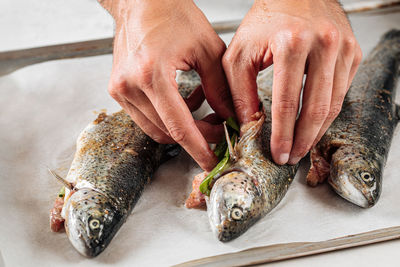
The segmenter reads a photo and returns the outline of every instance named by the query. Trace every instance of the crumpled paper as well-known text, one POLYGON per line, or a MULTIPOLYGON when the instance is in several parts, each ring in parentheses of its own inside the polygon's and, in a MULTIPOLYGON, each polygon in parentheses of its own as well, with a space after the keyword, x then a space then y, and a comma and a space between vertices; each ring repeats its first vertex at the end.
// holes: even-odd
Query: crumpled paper
MULTIPOLYGON (((119 106, 106 93, 111 64, 111 55, 92 58, 57 61, 32 66, 0 78, 1 97, 0 98, 0 248, 4 263, 8 266, 66 266, 72 264, 76 266, 87 266, 116 264, 120 266, 167 266, 198 258, 236 251, 258 246, 286 242, 323 240, 400 224, 399 194, 400 184, 399 174, 400 142, 399 127, 396 131, 384 174, 382 195, 377 205, 370 209, 361 209, 347 202, 334 193, 327 184, 312 189, 305 184, 305 178, 309 163, 304 161, 286 196, 274 210, 238 239, 228 243, 222 243, 217 240, 210 229, 206 212, 198 210, 187 210, 183 204, 190 191, 192 177, 201 171, 185 152, 159 168, 152 183, 148 186, 133 212, 106 250, 95 259, 87 259, 79 255, 70 244, 65 233, 51 233, 49 226, 49 211, 60 187, 59 183, 48 173, 47 167, 55 169, 62 175, 66 174, 74 152, 76 138, 82 129, 104 108, 110 113, 119 110, 119 106)), ((383 32, 390 28, 391 20, 377 20, 378 16, 366 17, 358 15, 353 18, 353 25, 365 53, 369 51, 383 32), (368 30, 368 43, 365 28, 360 26, 366 22, 374 23, 376 28, 368 30)), ((197 115, 205 115, 209 110, 204 105, 197 115)))

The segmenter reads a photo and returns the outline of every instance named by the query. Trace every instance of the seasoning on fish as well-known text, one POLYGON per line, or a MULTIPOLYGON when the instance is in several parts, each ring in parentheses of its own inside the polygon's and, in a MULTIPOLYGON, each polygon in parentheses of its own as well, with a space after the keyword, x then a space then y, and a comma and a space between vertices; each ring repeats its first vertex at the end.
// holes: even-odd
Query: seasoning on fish
POLYGON ((394 104, 396 84, 400 71, 400 30, 392 30, 384 34, 377 45, 361 65, 345 98, 341 112, 317 145, 311 151, 311 161, 312 165, 307 177, 308 184, 314 186, 328 178, 328 182, 337 193, 347 200, 363 208, 367 208, 376 204, 380 196, 382 188, 382 176, 394 131, 399 119, 399 107, 394 104))
MULTIPOLYGON (((61 202, 64 202, 61 216, 65 220, 64 225, 70 241, 75 248, 83 255, 89 257, 95 257, 105 249, 131 212, 141 195, 143 190, 152 178, 155 171, 161 163, 179 152, 179 147, 175 145, 162 145, 155 142, 149 137, 133 122, 128 114, 122 110, 111 115, 101 113, 96 120, 87 126, 80 135, 77 141, 77 150, 67 176, 63 184, 73 190, 66 188, 65 197, 56 199, 56 207, 51 214, 52 229, 58 231, 60 227, 59 207, 61 202)), ((180 94, 184 97, 188 96, 194 89, 200 85, 200 79, 196 72, 192 71, 181 74, 178 78, 180 94)), ((64 179, 54 174, 58 179, 64 179)))
POLYGON ((236 160, 224 171, 212 186, 210 197, 207 199, 207 210, 211 227, 220 241, 229 241, 239 236, 252 226, 256 222, 272 210, 282 199, 286 193, 296 173, 298 166, 282 165, 278 165, 273 162, 270 151, 271 120, 272 78, 272 71, 267 71, 260 74, 257 81, 261 100, 265 111, 254 114, 255 121, 241 127, 242 134, 240 140, 234 148, 236 160))

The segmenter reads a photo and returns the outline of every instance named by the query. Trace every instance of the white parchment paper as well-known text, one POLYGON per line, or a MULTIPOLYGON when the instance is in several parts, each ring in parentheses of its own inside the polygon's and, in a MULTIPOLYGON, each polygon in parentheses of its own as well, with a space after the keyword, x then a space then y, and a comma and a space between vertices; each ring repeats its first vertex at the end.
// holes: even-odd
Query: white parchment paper
MULTIPOLYGON (((7 76, 0 77, 0 212, 0 263, 9 266, 64 266, 72 264, 79 266, 90 266, 115 264, 119 266, 166 266, 202 257, 241 250, 246 248, 284 242, 322 240, 400 224, 400 177, 400 137, 398 128, 394 137, 384 175, 382 196, 378 204, 370 209, 360 209, 337 196, 326 184, 313 189, 304 184, 308 161, 304 162, 286 196, 278 207, 238 239, 228 243, 220 243, 211 233, 206 212, 197 210, 188 210, 183 206, 185 198, 190 192, 192 177, 201 171, 185 153, 163 165, 157 172, 153 181, 147 188, 132 214, 108 247, 100 256, 94 259, 87 259, 79 255, 70 244, 64 233, 52 233, 49 228, 48 214, 60 186, 57 181, 48 174, 47 167, 58 169, 59 174, 65 174, 72 159, 76 139, 81 130, 96 117, 95 113, 105 109, 109 112, 118 111, 119 107, 106 93, 111 64, 111 56, 50 62, 25 68, 7 76)), ((399 13, 389 14, 377 12, 367 15, 355 15, 350 18, 365 55, 375 45, 380 35, 387 30, 400 24, 399 13)), ((208 113, 204 106, 198 115, 208 113)), ((223 40, 228 41, 232 35, 226 35, 223 40)))

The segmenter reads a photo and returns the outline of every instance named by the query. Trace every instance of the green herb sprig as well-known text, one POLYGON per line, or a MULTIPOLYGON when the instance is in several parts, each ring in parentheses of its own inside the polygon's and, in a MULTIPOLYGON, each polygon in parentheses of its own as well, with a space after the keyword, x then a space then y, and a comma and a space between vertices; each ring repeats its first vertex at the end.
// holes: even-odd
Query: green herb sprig
MULTIPOLYGON (((212 171, 205 178, 200 185, 200 191, 208 196, 209 196, 211 192, 210 185, 214 178, 216 176, 225 170, 230 164, 230 156, 227 142, 225 137, 215 148, 214 152, 220 161, 212 171)), ((229 136, 230 134, 230 141, 233 147, 235 146, 235 142, 237 139, 239 132, 239 127, 235 120, 230 116, 226 121, 226 125, 230 127, 229 136)))

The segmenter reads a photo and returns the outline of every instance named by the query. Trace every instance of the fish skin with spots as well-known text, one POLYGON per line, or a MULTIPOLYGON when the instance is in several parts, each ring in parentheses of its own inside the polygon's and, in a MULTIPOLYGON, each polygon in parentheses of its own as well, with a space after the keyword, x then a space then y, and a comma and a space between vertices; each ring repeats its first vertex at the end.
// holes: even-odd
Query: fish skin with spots
MULTIPOLYGON (((151 180, 155 171, 162 162, 178 154, 180 150, 179 145, 164 145, 157 143, 150 138, 136 125, 126 112, 122 110, 111 115, 99 114, 97 119, 86 127, 78 138, 76 152, 68 174, 65 180, 73 185, 73 190, 66 189, 61 216, 65 219, 64 226, 69 239, 71 243, 79 253, 87 257, 94 257, 100 254, 108 245, 130 214, 141 195, 145 187, 151 180)), ((193 71, 178 74, 178 89, 183 97, 187 97, 194 89, 200 85, 200 77, 193 71)))
POLYGON ((308 185, 315 186, 327 179, 332 188, 342 197, 352 203, 364 208, 372 207, 378 202, 382 189, 382 176, 396 125, 399 121, 400 107, 394 103, 396 86, 400 70, 400 30, 391 30, 384 34, 377 45, 363 62, 360 67, 345 98, 341 112, 318 143, 311 151, 311 167, 307 177, 308 185))
POLYGON ((259 112, 253 115, 254 121, 241 127, 241 136, 240 140, 234 149, 236 157, 236 161, 230 163, 231 165, 220 176, 213 185, 209 198, 206 198, 209 220, 212 230, 220 241, 226 242, 238 237, 246 231, 254 224, 271 211, 284 197, 295 175, 298 168, 298 164, 294 166, 288 165, 278 165, 273 162, 270 151, 271 119, 272 83, 273 70, 267 70, 259 74, 257 81, 260 99, 263 105, 264 112, 259 112))

